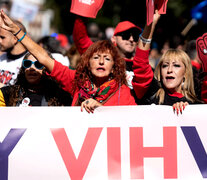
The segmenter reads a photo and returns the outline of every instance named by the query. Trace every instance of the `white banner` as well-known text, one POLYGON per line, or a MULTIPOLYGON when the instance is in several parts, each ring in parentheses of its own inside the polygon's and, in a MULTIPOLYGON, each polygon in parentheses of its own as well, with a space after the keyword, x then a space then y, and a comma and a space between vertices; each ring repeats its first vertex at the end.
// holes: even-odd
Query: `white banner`
POLYGON ((150 180, 174 179, 183 180, 201 180, 207 178, 207 156, 206 152, 207 148, 207 122, 206 113, 207 105, 191 105, 187 106, 182 115, 177 116, 173 111, 172 107, 151 105, 152 106, 136 106, 100 107, 92 114, 80 111, 80 107, 30 107, 26 108, 16 107, 10 107, 0 108, 0 180, 92 180, 106 180, 110 179, 119 180, 143 179, 150 180))

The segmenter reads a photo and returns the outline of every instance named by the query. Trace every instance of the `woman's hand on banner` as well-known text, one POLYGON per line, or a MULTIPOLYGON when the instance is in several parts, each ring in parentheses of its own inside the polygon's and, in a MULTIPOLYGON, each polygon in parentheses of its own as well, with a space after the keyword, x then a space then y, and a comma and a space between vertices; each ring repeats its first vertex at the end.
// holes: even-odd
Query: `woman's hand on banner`
POLYGON ((81 112, 82 112, 84 108, 88 113, 93 113, 95 109, 96 108, 102 106, 102 104, 95 100, 91 98, 87 99, 81 103, 81 112))
POLYGON ((173 105, 173 112, 177 114, 178 116, 180 112, 181 115, 182 114, 186 106, 190 104, 187 102, 181 102, 183 101, 175 103, 173 105))

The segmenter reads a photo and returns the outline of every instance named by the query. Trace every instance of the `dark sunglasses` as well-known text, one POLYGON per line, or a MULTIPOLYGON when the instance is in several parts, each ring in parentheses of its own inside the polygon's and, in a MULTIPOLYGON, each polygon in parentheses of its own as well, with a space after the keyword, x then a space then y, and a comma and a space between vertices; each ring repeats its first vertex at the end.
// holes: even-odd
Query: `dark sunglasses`
POLYGON ((41 70, 41 68, 42 70, 44 66, 40 63, 37 61, 33 61, 26 59, 24 59, 22 63, 23 67, 26 69, 31 67, 33 63, 36 68, 41 70))
POLYGON ((122 32, 116 35, 123 37, 121 38, 124 40, 129 40, 132 35, 134 42, 138 42, 139 37, 139 33, 135 32, 124 31, 126 32, 122 32))

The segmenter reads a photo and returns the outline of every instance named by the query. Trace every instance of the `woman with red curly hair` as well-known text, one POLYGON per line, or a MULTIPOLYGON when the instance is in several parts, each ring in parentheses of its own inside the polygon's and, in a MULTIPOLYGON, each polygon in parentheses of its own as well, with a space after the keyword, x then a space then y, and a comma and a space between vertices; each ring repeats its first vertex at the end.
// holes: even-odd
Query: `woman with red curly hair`
POLYGON ((16 37, 38 61, 46 67, 48 73, 58 81, 61 85, 63 90, 68 91, 73 97, 72 106, 81 106, 82 111, 84 107, 87 112, 93 112, 95 108, 103 105, 107 106, 120 105, 136 105, 135 100, 131 93, 130 89, 127 85, 125 71, 125 62, 119 53, 118 49, 113 45, 110 41, 106 40, 99 41, 91 45, 83 55, 82 54, 81 60, 76 70, 77 71, 72 70, 58 62, 53 60, 47 53, 43 48, 36 43, 28 36, 1 10, 0 23, 1 28, 5 29, 13 33, 16 37))
MULTIPOLYGON (((74 97, 72 105, 81 105, 81 109, 85 108, 89 112, 93 112, 94 108, 103 105, 109 106, 118 105, 136 105, 134 98, 131 94, 130 88, 127 87, 125 68, 125 62, 121 56, 118 50, 110 41, 106 40, 101 40, 103 41, 98 41, 91 45, 87 50, 81 57, 81 60, 76 69, 76 72, 69 70, 67 70, 67 73, 72 72, 74 73, 74 77, 72 81, 64 86, 70 93, 72 89, 73 99, 74 97)), ((52 71, 51 75, 54 77, 57 77, 58 72, 52 71)), ((68 75, 63 75, 59 79, 64 78, 64 77, 68 79, 68 75)), ((63 83, 69 81, 63 81, 63 83)))

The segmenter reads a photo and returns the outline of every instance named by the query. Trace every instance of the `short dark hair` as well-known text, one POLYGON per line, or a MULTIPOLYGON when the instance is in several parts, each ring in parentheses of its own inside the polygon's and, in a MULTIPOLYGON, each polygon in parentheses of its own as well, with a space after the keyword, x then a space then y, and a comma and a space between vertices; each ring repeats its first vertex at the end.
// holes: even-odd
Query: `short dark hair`
POLYGON ((41 38, 40 38, 37 43, 40 44, 42 44, 43 48, 50 52, 51 53, 62 53, 63 51, 62 47, 61 49, 60 41, 58 41, 55 37, 49 36, 45 36, 41 38))

